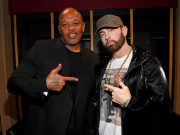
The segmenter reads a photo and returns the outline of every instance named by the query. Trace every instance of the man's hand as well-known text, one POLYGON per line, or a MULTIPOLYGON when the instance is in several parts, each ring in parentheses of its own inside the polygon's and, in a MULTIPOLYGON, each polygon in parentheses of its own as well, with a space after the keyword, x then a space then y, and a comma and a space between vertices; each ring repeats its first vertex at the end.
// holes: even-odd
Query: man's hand
POLYGON ((121 81, 119 81, 119 86, 122 88, 116 87, 114 87, 110 85, 106 84, 104 84, 104 85, 106 89, 104 90, 110 91, 112 94, 112 101, 116 103, 117 103, 123 107, 126 106, 131 98, 131 95, 128 87, 121 81))
POLYGON ((46 83, 47 87, 50 91, 61 91, 65 85, 66 83, 66 81, 78 81, 78 78, 72 77, 68 77, 62 76, 59 74, 57 73, 61 70, 62 66, 61 64, 57 64, 59 65, 55 68, 51 70, 51 71, 48 75, 46 79, 46 83))

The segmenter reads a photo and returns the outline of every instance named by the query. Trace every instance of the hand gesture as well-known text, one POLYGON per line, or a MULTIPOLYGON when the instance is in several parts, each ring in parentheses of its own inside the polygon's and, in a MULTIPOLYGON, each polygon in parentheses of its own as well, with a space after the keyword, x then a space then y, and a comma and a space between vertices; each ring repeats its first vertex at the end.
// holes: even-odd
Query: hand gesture
POLYGON ((47 87, 50 91, 61 91, 65 85, 66 83, 66 81, 78 81, 78 78, 72 77, 66 77, 59 74, 57 73, 61 70, 62 66, 61 64, 57 64, 59 65, 55 68, 51 70, 51 71, 48 75, 46 79, 46 83, 47 87))
POLYGON ((110 91, 112 94, 112 101, 122 106, 122 107, 126 106, 131 98, 131 95, 128 87, 120 80, 118 83, 121 88, 117 87, 114 87, 110 85, 106 84, 104 84, 104 85, 106 89, 104 90, 110 91))

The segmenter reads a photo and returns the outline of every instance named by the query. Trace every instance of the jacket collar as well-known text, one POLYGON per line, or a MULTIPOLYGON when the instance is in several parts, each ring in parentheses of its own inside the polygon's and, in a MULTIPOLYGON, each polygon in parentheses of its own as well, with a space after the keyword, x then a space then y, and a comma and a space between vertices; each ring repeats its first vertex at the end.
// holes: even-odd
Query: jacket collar
MULTIPOLYGON (((133 56, 129 67, 128 72, 130 71, 139 65, 140 65, 146 61, 152 54, 147 50, 144 50, 134 45, 132 45, 133 51, 133 56)), ((112 57, 113 56, 103 56, 103 58, 100 63, 96 68, 97 74, 101 75, 102 74, 104 73, 107 65, 109 61, 112 57), (102 70, 101 71, 101 72, 98 71, 102 70)))
POLYGON ((150 51, 146 50, 144 50, 138 47, 133 45, 132 48, 133 46, 133 55, 128 71, 129 71, 138 66, 139 65, 140 65, 146 61, 151 55, 152 57, 152 53, 150 51))
MULTIPOLYGON (((85 91, 83 90, 87 88, 87 86, 83 84, 86 84, 86 80, 83 78, 86 78, 87 70, 89 68, 89 64, 87 60, 88 58, 89 57, 85 47, 81 44, 81 53, 82 51, 81 63, 80 76, 79 81, 78 90, 75 101, 75 105, 76 105, 81 97, 85 91)), ((55 43, 54 45, 56 49, 54 50, 55 52, 54 51, 55 58, 57 63, 61 63, 62 65, 61 75, 69 75, 69 63, 65 45, 60 38, 57 38, 55 43), (63 68, 64 67, 66 68, 63 68)), ((70 90, 68 86, 65 87, 68 89, 68 93, 69 93, 69 89, 70 90)))

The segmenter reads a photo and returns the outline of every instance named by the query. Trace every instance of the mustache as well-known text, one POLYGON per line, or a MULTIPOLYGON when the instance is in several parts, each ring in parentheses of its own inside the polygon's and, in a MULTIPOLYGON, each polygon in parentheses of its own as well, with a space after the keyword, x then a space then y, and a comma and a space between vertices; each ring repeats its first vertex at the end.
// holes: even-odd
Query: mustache
POLYGON ((116 42, 112 40, 108 40, 105 45, 107 46, 111 44, 114 44, 116 42))

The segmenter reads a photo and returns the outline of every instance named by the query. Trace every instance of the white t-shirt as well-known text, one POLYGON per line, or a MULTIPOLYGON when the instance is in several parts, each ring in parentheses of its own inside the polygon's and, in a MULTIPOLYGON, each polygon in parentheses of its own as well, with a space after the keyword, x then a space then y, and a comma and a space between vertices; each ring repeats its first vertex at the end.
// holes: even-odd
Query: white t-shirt
POLYGON ((112 60, 111 63, 109 62, 101 83, 100 100, 100 118, 99 131, 99 135, 122 135, 121 122, 121 109, 116 103, 112 103, 111 93, 106 93, 104 90, 104 86, 103 88, 104 83, 109 83, 114 84, 114 76, 118 74, 122 79, 122 81, 128 69, 130 62, 132 58, 133 51, 132 50, 128 58, 124 64, 120 71, 119 70, 121 66, 125 59, 126 59, 127 55, 121 58, 117 58, 112 60), (110 65, 109 67, 109 63, 110 65))

